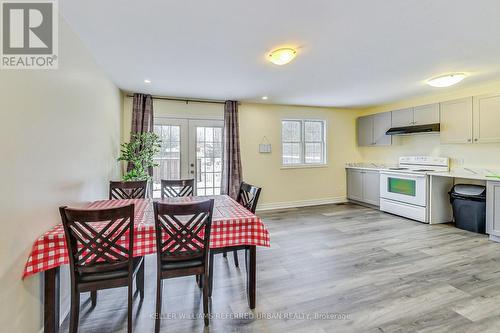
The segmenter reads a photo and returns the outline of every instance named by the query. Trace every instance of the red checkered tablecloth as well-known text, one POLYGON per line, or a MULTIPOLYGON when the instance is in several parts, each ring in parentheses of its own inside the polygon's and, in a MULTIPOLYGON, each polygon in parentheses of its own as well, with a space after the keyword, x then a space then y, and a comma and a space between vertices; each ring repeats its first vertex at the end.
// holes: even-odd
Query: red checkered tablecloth
MULTIPOLYGON (((185 202, 215 199, 210 243, 210 248, 218 248, 241 245, 270 246, 270 240, 269 233, 260 218, 244 208, 228 196, 222 195, 218 196, 198 197, 190 197, 167 199, 168 202, 185 202)), ((34 243, 23 273, 23 278, 43 271, 69 263, 64 232, 62 224, 58 224, 41 236, 34 243)), ((119 207, 135 203, 134 244, 134 256, 142 256, 156 252, 156 247, 154 221, 154 215, 151 201, 138 199, 134 200, 106 200, 91 202, 86 208, 90 209, 119 207)))

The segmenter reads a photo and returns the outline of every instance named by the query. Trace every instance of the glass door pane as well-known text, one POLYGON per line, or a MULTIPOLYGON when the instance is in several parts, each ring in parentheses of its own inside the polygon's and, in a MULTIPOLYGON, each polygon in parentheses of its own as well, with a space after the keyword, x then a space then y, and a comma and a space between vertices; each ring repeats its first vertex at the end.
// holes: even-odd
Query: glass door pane
POLYGON ((200 126, 196 128, 196 159, 197 195, 217 195, 221 193, 222 163, 222 127, 210 127, 200 126))
POLYGON ((190 138, 193 144, 189 146, 194 148, 190 154, 190 158, 191 174, 195 176, 196 182, 196 195, 204 196, 205 195, 217 195, 221 194, 221 187, 223 160, 223 121, 219 120, 190 120, 190 138))
POLYGON ((158 166, 153 168, 153 198, 157 198, 161 197, 161 179, 180 179, 186 177, 187 173, 187 144, 188 132, 187 120, 172 119, 164 118, 155 118, 154 132, 160 137, 161 143, 160 152, 155 156, 154 161, 158 166))

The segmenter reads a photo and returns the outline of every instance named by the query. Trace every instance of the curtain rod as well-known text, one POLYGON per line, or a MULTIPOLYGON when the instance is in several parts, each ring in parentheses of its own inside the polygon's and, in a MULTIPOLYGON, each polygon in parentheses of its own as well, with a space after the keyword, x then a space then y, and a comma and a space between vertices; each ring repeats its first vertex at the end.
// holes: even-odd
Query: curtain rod
MULTIPOLYGON (((202 103, 221 104, 225 104, 225 101, 215 100, 192 99, 180 98, 168 97, 158 96, 152 96, 153 99, 164 100, 175 101, 179 101, 189 103, 189 102, 196 103, 202 103)), ((132 98, 133 98, 133 94, 127 94, 127 97, 132 98)))

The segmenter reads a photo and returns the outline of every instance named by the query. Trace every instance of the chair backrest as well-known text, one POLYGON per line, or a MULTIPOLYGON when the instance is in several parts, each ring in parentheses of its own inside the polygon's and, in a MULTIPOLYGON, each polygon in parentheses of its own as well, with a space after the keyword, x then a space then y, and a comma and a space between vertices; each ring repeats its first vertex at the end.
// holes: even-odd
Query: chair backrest
POLYGON ((194 187, 194 179, 174 180, 165 180, 161 179, 161 198, 163 199, 166 197, 184 197, 193 195, 194 187))
POLYGON ((201 259, 206 262, 208 254, 214 199, 198 202, 169 204, 171 203, 154 202, 157 255, 158 263, 163 262, 197 259, 201 259))
POLYGON ((65 234, 71 271, 76 275, 80 274, 102 272, 128 268, 132 272, 133 262, 133 245, 134 203, 123 207, 104 209, 75 209, 64 207, 59 207, 65 234))
POLYGON ((240 189, 237 198, 237 202, 239 203, 253 213, 255 213, 256 208, 260 194, 262 188, 243 182, 241 182, 240 189))
POLYGON ((143 199, 146 197, 147 187, 147 179, 142 181, 110 181, 109 190, 109 199, 143 199))

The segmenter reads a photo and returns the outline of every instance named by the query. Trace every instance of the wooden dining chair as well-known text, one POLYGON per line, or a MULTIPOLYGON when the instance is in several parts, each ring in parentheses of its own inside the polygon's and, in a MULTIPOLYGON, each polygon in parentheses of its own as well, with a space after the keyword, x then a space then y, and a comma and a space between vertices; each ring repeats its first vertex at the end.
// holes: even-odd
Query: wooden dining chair
POLYGON ((194 189, 194 179, 174 180, 165 180, 161 179, 161 198, 181 197, 192 196, 194 189))
MULTIPOLYGON (((248 210, 253 213, 255 213, 259 197, 261 192, 261 188, 244 182, 242 182, 240 187, 236 201, 248 210)), ((232 250, 235 264, 237 268, 239 266, 238 257, 238 250, 232 250)), ((227 251, 224 251, 222 256, 227 257, 227 251)))
POLYGON ((134 276, 140 293, 141 302, 144 297, 144 261, 142 257, 134 258, 133 244, 134 230, 134 204, 123 207, 91 210, 87 209, 82 210, 63 207, 59 208, 64 229, 70 265, 71 293, 70 325, 69 332, 74 333, 78 330, 80 299, 80 293, 91 292, 92 306, 96 305, 97 290, 128 286, 128 321, 127 331, 132 333, 132 290, 134 276))
POLYGON ((142 181, 110 181, 109 188, 109 199, 143 199, 146 197, 147 189, 147 179, 142 181))
POLYGON ((208 274, 209 270, 208 265, 209 245, 214 199, 190 203, 178 203, 174 204, 154 202, 157 255, 157 288, 155 332, 159 332, 161 315, 162 299, 162 283, 164 279, 193 275, 198 275, 202 276, 204 322, 205 326, 209 326, 208 310, 208 274))

